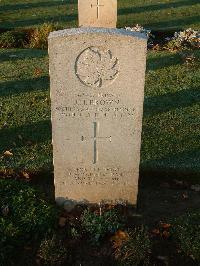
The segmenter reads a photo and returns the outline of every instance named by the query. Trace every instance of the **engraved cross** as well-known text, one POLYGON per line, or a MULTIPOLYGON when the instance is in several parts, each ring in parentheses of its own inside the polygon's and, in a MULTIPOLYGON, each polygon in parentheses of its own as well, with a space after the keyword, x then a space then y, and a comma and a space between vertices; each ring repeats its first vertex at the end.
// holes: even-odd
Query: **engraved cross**
POLYGON ((99 19, 100 9, 100 7, 103 7, 105 5, 100 5, 100 0, 97 0, 97 4, 95 5, 91 4, 91 8, 96 7, 97 9, 97 19, 99 19))
POLYGON ((83 136, 81 138, 82 141, 87 141, 89 139, 93 139, 94 141, 94 153, 93 164, 97 164, 96 163, 98 160, 98 155, 97 144, 97 140, 100 139, 107 140, 111 142, 112 138, 111 136, 107 137, 99 137, 97 136, 98 132, 98 130, 99 124, 96 122, 93 123, 94 129, 94 136, 92 137, 87 138, 83 136))

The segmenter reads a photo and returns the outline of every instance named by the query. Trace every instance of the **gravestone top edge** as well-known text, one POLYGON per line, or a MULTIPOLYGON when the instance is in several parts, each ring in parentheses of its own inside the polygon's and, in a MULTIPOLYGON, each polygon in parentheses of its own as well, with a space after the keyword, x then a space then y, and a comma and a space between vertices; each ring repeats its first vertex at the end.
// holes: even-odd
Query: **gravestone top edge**
POLYGON ((147 38, 146 34, 138 32, 135 32, 123 29, 106 28, 92 27, 82 27, 80 28, 75 28, 67 29, 56 31, 50 33, 48 38, 49 40, 53 38, 70 36, 84 34, 101 34, 116 35, 120 35, 125 37, 128 36, 135 37, 139 39, 144 39, 146 42, 147 38))

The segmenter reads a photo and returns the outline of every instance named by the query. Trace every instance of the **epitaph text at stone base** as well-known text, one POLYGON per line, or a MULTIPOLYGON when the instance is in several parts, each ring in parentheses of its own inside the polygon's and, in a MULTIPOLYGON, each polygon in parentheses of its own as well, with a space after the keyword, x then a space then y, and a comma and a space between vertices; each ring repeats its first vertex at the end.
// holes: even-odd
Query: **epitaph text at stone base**
POLYGON ((61 198, 78 202, 86 202, 90 203, 109 202, 116 203, 123 202, 135 204, 137 198, 141 140, 146 56, 146 36, 139 33, 135 33, 123 30, 94 28, 81 28, 60 31, 51 33, 49 37, 49 50, 50 64, 52 123, 54 166, 55 190, 56 198, 61 198))

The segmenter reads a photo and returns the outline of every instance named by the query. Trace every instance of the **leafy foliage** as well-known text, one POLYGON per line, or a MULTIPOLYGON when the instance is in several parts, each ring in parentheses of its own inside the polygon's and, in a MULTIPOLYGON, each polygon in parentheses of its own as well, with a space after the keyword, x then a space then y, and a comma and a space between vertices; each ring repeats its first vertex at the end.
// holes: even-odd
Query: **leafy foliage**
POLYGON ((173 236, 178 246, 185 255, 190 256, 194 259, 199 263, 200 261, 200 212, 195 212, 197 213, 189 213, 180 217, 175 219, 173 223, 173 225, 171 229, 172 236, 173 236))
POLYGON ((58 29, 59 28, 55 25, 50 23, 44 23, 44 24, 39 27, 38 27, 35 29, 33 31, 30 38, 30 48, 45 49, 47 49, 48 45, 48 37, 49 33, 58 29))
POLYGON ((122 227, 122 223, 116 210, 112 209, 113 210, 106 211, 102 214, 101 215, 91 211, 87 210, 83 213, 82 218, 81 216, 82 225, 86 232, 89 233, 92 242, 96 243, 104 238, 107 234, 111 234, 115 233, 118 229, 122 227))
POLYGON ((0 202, 0 236, 1 234, 0 243, 0 261, 4 261, 11 257, 16 255, 15 253, 16 249, 21 247, 34 239, 38 239, 44 235, 52 229, 54 225, 55 221, 55 213, 54 208, 42 199, 36 190, 32 188, 28 185, 22 182, 17 181, 13 180, 5 180, 1 179, 0 182, 0 189, 1 193, 0 202))
POLYGON ((13 48, 24 47, 26 40, 26 34, 24 32, 20 31, 8 31, 1 34, 0 35, 0 48, 13 48))
POLYGON ((174 37, 170 38, 165 48, 170 50, 174 50, 191 49, 196 49, 200 48, 200 31, 196 31, 190 28, 183 31, 177 32, 175 32, 174 37))
POLYGON ((16 43, 16 39, 14 34, 13 33, 8 31, 9 32, 7 32, 0 34, 0 47, 3 48, 8 48, 15 47, 16 43))
POLYGON ((33 29, 25 30, 24 31, 19 29, 12 31, 7 31, 1 34, 0 35, 0 48, 32 48, 43 49, 47 49, 48 45, 48 37, 49 33, 53 31, 58 29, 58 28, 57 24, 45 23, 44 24, 40 26, 33 29))
POLYGON ((54 235, 54 237, 50 239, 46 239, 41 242, 40 248, 38 254, 41 260, 43 266, 44 265, 51 266, 58 265, 56 266, 63 265, 65 263, 69 263, 69 262, 71 259, 70 251, 64 245, 61 240, 58 240, 54 235))
POLYGON ((125 266, 130 266, 135 265, 133 266, 142 265, 147 265, 149 262, 149 258, 151 247, 151 243, 146 229, 142 227, 143 228, 136 228, 128 233, 128 237, 122 242, 122 244, 116 252, 116 256, 120 265, 125 266))

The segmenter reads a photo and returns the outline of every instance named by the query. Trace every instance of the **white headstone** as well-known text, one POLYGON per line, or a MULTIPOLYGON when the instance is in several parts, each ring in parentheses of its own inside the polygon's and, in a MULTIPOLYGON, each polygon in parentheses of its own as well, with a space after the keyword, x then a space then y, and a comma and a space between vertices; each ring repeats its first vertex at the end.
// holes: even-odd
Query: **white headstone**
POLYGON ((144 92, 146 53, 146 36, 139 33, 134 33, 126 30, 91 28, 80 28, 60 31, 51 33, 49 39, 50 75, 51 80, 52 124, 54 160, 55 190, 56 198, 72 200, 76 202, 88 202, 92 203, 107 202, 126 202, 135 205, 137 197, 141 139, 144 92))
POLYGON ((116 28, 117 18, 117 0, 78 0, 78 6, 79 22, 79 26, 82 27, 97 27, 112 28, 116 28))

